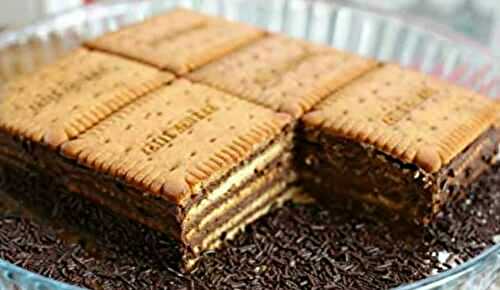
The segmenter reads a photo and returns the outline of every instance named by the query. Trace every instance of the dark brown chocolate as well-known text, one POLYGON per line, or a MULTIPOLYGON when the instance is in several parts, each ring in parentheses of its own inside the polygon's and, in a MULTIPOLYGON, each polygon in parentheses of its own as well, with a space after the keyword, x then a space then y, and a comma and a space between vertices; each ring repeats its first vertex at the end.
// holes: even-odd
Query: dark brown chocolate
POLYGON ((320 193, 315 196, 323 200, 328 204, 352 199, 371 204, 378 205, 417 223, 427 223, 443 208, 444 204, 464 197, 465 188, 469 186, 484 172, 488 170, 495 161, 500 140, 500 129, 491 127, 447 165, 436 172, 429 173, 412 164, 408 164, 394 158, 370 145, 359 143, 312 129, 304 129, 301 135, 306 138, 298 142, 296 161, 298 165, 299 174, 306 187, 312 192, 320 193))

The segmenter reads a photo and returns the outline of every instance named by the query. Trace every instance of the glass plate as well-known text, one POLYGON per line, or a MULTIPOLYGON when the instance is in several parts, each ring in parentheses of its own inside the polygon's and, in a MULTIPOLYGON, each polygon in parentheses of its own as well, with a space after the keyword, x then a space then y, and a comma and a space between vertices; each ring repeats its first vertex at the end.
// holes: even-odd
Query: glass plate
MULTIPOLYGON (((137 2, 127 1, 113 1, 72 10, 14 31, 8 31, 0 34, 0 83, 19 75, 33 70, 43 64, 51 62, 86 39, 91 38, 180 5, 200 11, 254 24, 272 31, 283 32, 292 36, 303 38, 385 61, 395 62, 471 88, 495 99, 500 95, 500 61, 494 58, 487 49, 445 30, 420 21, 415 21, 406 15, 402 17, 388 12, 368 10, 338 1, 276 0, 176 0, 149 1, 137 2)), ((455 268, 409 285, 401 285, 397 290, 433 290, 442 289, 485 290, 500 280, 500 244, 491 247, 475 258, 455 268)), ((0 289, 67 290, 82 289, 39 276, 0 259, 0 289)))

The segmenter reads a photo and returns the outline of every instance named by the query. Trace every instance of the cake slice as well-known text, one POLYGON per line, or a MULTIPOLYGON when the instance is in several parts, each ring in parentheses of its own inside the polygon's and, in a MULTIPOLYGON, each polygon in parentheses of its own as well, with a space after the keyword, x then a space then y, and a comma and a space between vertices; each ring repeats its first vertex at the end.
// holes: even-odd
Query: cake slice
POLYGON ((205 66, 187 76, 192 80, 208 85, 277 111, 289 113, 295 117, 299 117, 319 101, 337 89, 377 66, 375 61, 367 59, 327 47, 278 35, 274 35, 266 38, 260 39, 247 46, 205 66))
POLYGON ((498 112, 491 100, 464 89, 450 85, 415 72, 402 69, 394 65, 386 65, 355 81, 347 87, 333 94, 303 117, 297 156, 301 178, 307 188, 320 199, 329 202, 339 199, 352 199, 378 205, 419 223, 428 223, 432 218, 446 203, 463 197, 464 188, 472 183, 496 160, 495 156, 498 152, 499 128, 494 125, 498 112))
POLYGON ((180 75, 184 74, 224 55, 264 35, 263 31, 245 24, 232 22, 187 10, 179 8, 134 25, 129 26, 87 42, 88 47, 135 59, 160 68, 169 70, 180 75))
POLYGON ((247 224, 266 212, 274 205, 290 197, 292 190, 287 186, 296 179, 291 169, 292 123, 289 115, 276 113, 202 85, 193 84, 186 80, 179 80, 146 95, 106 119, 84 133, 62 145, 61 152, 64 157, 56 158, 52 151, 38 157, 48 164, 52 175, 59 176, 66 187, 131 218, 163 232, 167 232, 180 241, 183 248, 187 268, 191 268, 199 255, 205 250, 216 248, 222 239, 232 237, 247 224))

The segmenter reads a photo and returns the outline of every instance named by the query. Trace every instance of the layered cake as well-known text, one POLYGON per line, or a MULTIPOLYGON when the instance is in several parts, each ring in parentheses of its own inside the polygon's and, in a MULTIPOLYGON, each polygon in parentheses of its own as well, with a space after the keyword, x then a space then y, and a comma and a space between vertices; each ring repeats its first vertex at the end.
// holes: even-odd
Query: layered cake
MULTIPOLYGON (((313 208, 293 217, 293 204, 287 204, 288 218, 264 221, 262 234, 253 226, 256 245, 251 243, 239 262, 235 253, 227 254, 230 269, 251 265, 262 259, 272 264, 277 278, 294 277, 295 260, 286 258, 288 251, 312 263, 328 263, 326 276, 319 275, 320 268, 306 266, 296 277, 313 277, 311 284, 284 285, 296 289, 313 287, 316 280, 333 279, 348 288, 348 277, 358 276, 361 285, 370 286, 357 269, 365 267, 360 263, 352 266, 353 257, 360 262, 349 228, 363 229, 365 222, 378 225, 360 239, 367 244, 386 245, 385 236, 393 237, 385 224, 373 222, 365 213, 344 210, 357 201, 382 207, 394 217, 399 215, 428 227, 449 209, 446 205, 465 196, 477 179, 498 161, 499 107, 486 98, 471 92, 393 65, 384 64, 330 48, 266 32, 256 28, 180 9, 167 13, 92 40, 59 61, 4 86, 0 103, 0 158, 5 184, 24 184, 17 191, 50 192, 39 203, 47 205, 51 191, 59 192, 68 199, 83 197, 95 204, 97 220, 113 212, 147 226, 149 230, 124 219, 117 223, 141 232, 155 231, 161 238, 144 237, 144 241, 163 239, 165 234, 176 241, 168 244, 180 250, 185 267, 191 271, 197 260, 235 237, 244 227, 293 196, 299 186, 333 209, 332 214, 347 215, 344 219, 328 219, 344 230, 316 238, 313 231, 323 231, 327 226, 308 221, 305 217, 321 210, 313 208), (342 263, 330 257, 333 252, 346 253, 342 263), (283 223, 293 228, 289 232, 280 228, 283 223), (337 239, 348 245, 339 249, 337 239), (279 238, 290 237, 280 246, 279 238), (268 239, 274 242, 263 246, 262 241, 268 239)), ((248 282, 248 275, 237 276, 222 263, 213 262, 213 271, 203 267, 202 278, 215 288, 236 277, 248 282)), ((480 237, 484 250, 487 236, 498 229, 494 225, 498 215, 491 214, 485 224, 492 225, 480 237)), ((92 206, 82 199, 68 206, 78 204, 76 212, 86 217, 92 206)), ((378 249, 360 248, 364 255, 383 259, 378 249)), ((106 218, 108 224, 93 227, 115 233, 112 219, 106 218)), ((60 210, 59 201, 48 202, 53 214, 60 210)), ((430 243, 424 239, 417 239, 423 246, 430 243)), ((374 282, 377 271, 368 273, 374 282)), ((253 269, 258 274, 268 266, 253 269)), ((240 242, 252 234, 239 237, 240 242)), ((383 264, 380 271, 391 267, 383 264)), ((498 208, 494 203, 487 210, 498 208)), ((409 232, 419 232, 415 226, 409 232)))
POLYGON ((193 84, 186 80, 177 80, 171 83, 172 75, 132 61, 81 49, 57 63, 7 86, 1 107, 2 160, 18 169, 40 171, 48 178, 54 178, 68 190, 79 193, 100 204, 160 231, 169 233, 183 244, 186 261, 194 262, 202 250, 216 248, 222 236, 230 238, 241 228, 264 213, 274 204, 289 197, 293 190, 286 186, 296 178, 291 169, 292 122, 290 117, 255 105, 202 85, 193 84))
POLYGON ((450 85, 415 72, 402 69, 395 65, 387 65, 371 72, 330 96, 303 117, 303 121, 297 155, 302 181, 321 199, 331 202, 336 199, 354 199, 382 206, 419 223, 427 223, 441 210, 445 203, 464 197, 464 189, 472 183, 495 162, 500 138, 495 122, 498 112, 491 100, 464 89, 450 85))
MULTIPOLYGON (((180 262, 178 244, 159 232, 113 214, 105 207, 97 206, 79 195, 55 191, 50 178, 38 185, 31 177, 29 184, 23 177, 31 176, 11 173, 13 178, 8 181, 7 196, 0 191, 0 258, 32 271, 57 280, 90 289, 170 289, 174 290, 215 289, 225 290, 248 289, 320 289, 353 290, 391 289, 447 270, 472 259, 485 251, 492 252, 495 242, 500 243, 500 169, 495 165, 490 172, 481 176, 477 186, 471 186, 464 202, 453 203, 430 224, 418 231, 413 230, 402 234, 370 212, 351 210, 348 203, 335 203, 329 211, 317 203, 305 205, 289 203, 249 225, 245 231, 216 251, 205 253, 198 263, 196 270, 189 274, 180 272, 176 267, 180 262)), ((486 283, 499 275, 485 269, 477 278, 486 283)), ((11 289, 11 281, 0 275, 0 288, 11 289)), ((451 282, 468 290, 471 286, 458 278, 451 282)), ((484 266, 485 261, 495 261, 495 253, 479 263, 484 266)))
POLYGON ((260 39, 245 47, 207 65, 188 75, 191 80, 209 85, 263 106, 282 112, 286 112, 297 118, 309 110, 319 101, 331 93, 377 66, 377 62, 331 48, 294 39, 279 35, 274 35, 266 38, 260 39))
POLYGON ((232 22, 179 8, 167 13, 149 19, 143 22, 103 36, 87 43, 88 47, 139 60, 159 68, 167 69, 177 74, 184 74, 224 55, 264 35, 263 31, 245 24, 232 22))
POLYGON ((193 84, 185 80, 178 80, 171 85, 163 87, 145 96, 74 139, 62 145, 61 150, 66 159, 58 159, 50 168, 58 168, 60 174, 65 174, 64 183, 74 192, 79 192, 162 232, 168 232, 185 246, 186 261, 191 262, 204 250, 216 248, 222 237, 231 238, 238 230, 264 213, 275 203, 287 198, 293 192, 286 186, 296 178, 291 169, 292 130, 289 116, 275 113, 207 87, 193 84))

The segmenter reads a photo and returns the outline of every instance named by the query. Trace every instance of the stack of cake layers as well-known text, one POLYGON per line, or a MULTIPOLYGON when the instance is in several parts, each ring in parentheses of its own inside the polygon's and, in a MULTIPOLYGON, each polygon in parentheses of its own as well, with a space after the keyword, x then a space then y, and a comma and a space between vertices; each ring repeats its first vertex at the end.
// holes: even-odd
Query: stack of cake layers
POLYGON ((202 252, 219 246, 222 240, 231 238, 246 225, 293 196, 302 185, 317 198, 339 203, 345 198, 381 205, 420 223, 426 223, 449 201, 461 196, 462 188, 471 183, 496 160, 498 149, 498 128, 493 126, 499 111, 487 98, 393 65, 387 65, 327 47, 266 32, 253 27, 181 9, 177 9, 91 41, 69 55, 33 74, 21 77, 3 88, 0 106, 0 161, 4 167, 35 173, 40 177, 52 180, 65 190, 78 193, 117 212, 160 231, 169 233, 183 246, 185 267, 191 269, 202 252))

